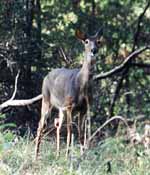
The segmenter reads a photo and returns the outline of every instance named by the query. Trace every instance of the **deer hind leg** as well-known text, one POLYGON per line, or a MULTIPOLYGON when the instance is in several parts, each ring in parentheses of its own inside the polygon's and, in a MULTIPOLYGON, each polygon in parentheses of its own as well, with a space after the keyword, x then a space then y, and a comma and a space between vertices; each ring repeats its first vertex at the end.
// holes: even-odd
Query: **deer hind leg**
POLYGON ((66 158, 68 157, 70 142, 71 142, 71 138, 72 124, 72 111, 73 110, 69 109, 67 111, 67 145, 66 154, 66 158))
POLYGON ((78 134, 80 146, 80 154, 83 155, 86 142, 86 129, 85 131, 86 127, 85 129, 85 123, 86 113, 84 113, 80 112, 78 115, 78 134))
POLYGON ((42 137, 44 126, 46 122, 48 115, 49 113, 49 116, 52 108, 52 106, 50 104, 49 100, 44 98, 43 96, 42 102, 41 113, 41 117, 38 128, 37 133, 36 141, 35 152, 35 159, 37 159, 39 151, 39 149, 42 137))

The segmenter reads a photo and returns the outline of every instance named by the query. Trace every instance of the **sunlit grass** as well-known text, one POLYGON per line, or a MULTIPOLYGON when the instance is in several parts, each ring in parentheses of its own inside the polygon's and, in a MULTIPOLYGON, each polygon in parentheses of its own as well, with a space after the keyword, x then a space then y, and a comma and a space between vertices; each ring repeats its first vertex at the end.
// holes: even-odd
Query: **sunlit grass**
POLYGON ((78 144, 73 146, 68 160, 66 160, 65 155, 65 144, 61 144, 61 153, 59 158, 56 158, 56 145, 54 141, 49 142, 45 140, 41 145, 40 155, 38 161, 34 161, 34 150, 35 144, 33 140, 28 138, 20 138, 18 142, 14 145, 6 150, 2 150, 0 158, 0 175, 103 175, 107 174, 120 175, 149 175, 150 165, 150 155, 146 154, 144 149, 142 146, 138 146, 134 147, 124 142, 124 138, 120 137, 115 138, 109 138, 103 141, 104 142, 99 142, 97 146, 86 151, 84 155, 80 157, 78 144))

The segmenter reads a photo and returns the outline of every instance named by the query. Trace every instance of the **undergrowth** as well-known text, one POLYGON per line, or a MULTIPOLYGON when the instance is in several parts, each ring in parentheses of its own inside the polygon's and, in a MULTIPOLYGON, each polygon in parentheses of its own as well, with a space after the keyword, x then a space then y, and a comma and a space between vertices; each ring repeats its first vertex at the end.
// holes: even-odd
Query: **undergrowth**
MULTIPOLYGON (((34 150, 35 144, 32 138, 27 137, 25 138, 17 138, 17 141, 14 143, 9 140, 9 146, 0 150, 0 175, 103 175, 107 174, 118 175, 150 175, 150 155, 147 154, 142 146, 138 145, 136 147, 131 145, 124 142, 124 138, 120 137, 108 138, 98 143, 98 145, 85 152, 83 156, 80 156, 79 150, 79 145, 74 145, 71 149, 71 155, 66 161, 65 154, 65 144, 61 145, 61 153, 59 158, 57 159, 55 155, 56 151, 56 146, 54 141, 49 142, 45 140, 41 145, 40 155, 38 161, 34 161, 34 150)), ((2 149, 2 139, 0 137, 0 143, 2 149)))

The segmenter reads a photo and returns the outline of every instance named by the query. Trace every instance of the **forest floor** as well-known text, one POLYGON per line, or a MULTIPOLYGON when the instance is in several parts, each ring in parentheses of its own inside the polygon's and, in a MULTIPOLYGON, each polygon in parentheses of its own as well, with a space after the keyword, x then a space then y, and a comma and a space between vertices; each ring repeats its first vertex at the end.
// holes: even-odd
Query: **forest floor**
MULTIPOLYGON (((72 146, 70 155, 67 161, 65 155, 65 150, 66 144, 61 144, 61 150, 60 157, 56 159, 56 145, 55 141, 44 140, 41 145, 40 154, 39 158, 36 162, 34 159, 34 152, 35 144, 32 138, 28 136, 21 138, 15 138, 15 142, 8 142, 4 144, 4 137, 2 140, 2 135, 0 135, 0 175, 103 175, 107 174, 116 175, 150 175, 150 153, 146 152, 143 146, 139 145, 134 146, 130 144, 125 141, 125 137, 122 135, 114 137, 110 137, 104 140, 98 142, 97 145, 85 151, 84 155, 80 157, 80 148, 77 143, 72 146), (1 146, 3 142, 3 147, 1 146)), ((10 136, 11 139, 11 134, 7 132, 7 141, 10 136)))

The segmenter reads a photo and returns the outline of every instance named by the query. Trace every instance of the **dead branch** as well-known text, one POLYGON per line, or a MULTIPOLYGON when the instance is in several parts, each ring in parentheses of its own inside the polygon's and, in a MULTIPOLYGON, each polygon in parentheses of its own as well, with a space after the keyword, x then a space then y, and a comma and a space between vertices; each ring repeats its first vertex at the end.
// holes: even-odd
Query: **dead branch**
POLYGON ((12 100, 15 98, 17 91, 17 85, 20 72, 20 70, 19 70, 15 79, 15 87, 12 97, 9 99, 12 100))
POLYGON ((0 105, 0 111, 5 108, 11 106, 24 106, 32 104, 37 101, 41 99, 42 99, 42 94, 39 95, 35 97, 30 99, 16 100, 9 100, 5 102, 0 105))
POLYGON ((98 80, 106 78, 111 76, 117 73, 118 73, 123 70, 130 60, 136 57, 140 54, 146 50, 150 49, 150 46, 144 46, 146 47, 141 48, 137 50, 136 50, 129 55, 123 62, 124 63, 122 63, 118 66, 117 66, 111 70, 107 72, 99 74, 93 77, 93 80, 98 80))
MULTIPOLYGON (((95 131, 87 141, 86 148, 88 148, 92 139, 96 136, 96 134, 100 132, 107 124, 116 119, 122 120, 125 125, 126 125, 127 129, 127 138, 133 146, 137 144, 141 144, 144 145, 144 146, 146 150, 150 150, 150 122, 149 122, 145 124, 144 133, 143 135, 139 134, 136 129, 136 126, 134 125, 131 127, 129 127, 127 120, 121 116, 115 116, 109 119, 95 131)), ((144 116, 138 116, 138 118, 136 118, 136 122, 139 118, 140 119, 144 116)))
POLYGON ((87 143, 88 146, 90 142, 96 135, 98 133, 109 123, 114 120, 118 119, 122 121, 123 121, 123 123, 127 126, 125 127, 129 128, 128 124, 126 120, 126 119, 121 116, 115 116, 109 119, 101 126, 94 132, 88 140, 87 143))
POLYGON ((42 94, 39 95, 33 98, 29 99, 18 100, 14 100, 15 97, 17 92, 17 85, 20 72, 19 70, 15 79, 15 86, 13 94, 11 98, 5 102, 0 105, 0 113, 2 110, 3 109, 10 106, 24 106, 29 105, 41 99, 42 99, 42 94))
POLYGON ((59 47, 59 53, 63 58, 63 59, 68 66, 71 62, 71 59, 68 58, 65 53, 62 47, 59 47))

